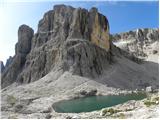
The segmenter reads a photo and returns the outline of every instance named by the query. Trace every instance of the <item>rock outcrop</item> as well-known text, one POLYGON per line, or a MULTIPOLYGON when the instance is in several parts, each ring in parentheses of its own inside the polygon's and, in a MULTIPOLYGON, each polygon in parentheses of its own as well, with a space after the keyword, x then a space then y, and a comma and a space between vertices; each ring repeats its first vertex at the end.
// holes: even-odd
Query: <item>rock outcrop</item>
POLYGON ((6 67, 7 67, 12 63, 13 57, 11 55, 7 60, 5 66, 6 67))
POLYGON ((15 53, 16 53, 14 57, 9 59, 6 64, 5 69, 2 74, 2 88, 7 86, 16 81, 16 80, 18 76, 21 72, 22 71, 26 61, 26 57, 29 52, 30 52, 31 46, 31 41, 33 34, 33 30, 29 27, 27 25, 23 25, 19 27, 18 34, 18 43, 16 45, 15 49, 15 53))
POLYGON ((149 52, 156 54, 158 53, 159 49, 158 50, 159 36, 159 29, 150 29, 147 28, 143 29, 138 29, 134 31, 132 31, 116 34, 111 35, 111 40, 112 38, 113 43, 122 49, 126 51, 131 53, 132 54, 137 57, 143 58, 148 56, 149 52))
POLYGON ((26 25, 21 25, 18 30, 18 42, 15 47, 15 53, 18 54, 28 54, 30 52, 31 48, 31 41, 34 33, 33 29, 26 25))
POLYGON ((2 73, 5 67, 4 66, 3 61, 0 61, 0 72, 2 73))
POLYGON ((38 31, 33 36, 33 30, 29 26, 25 25, 20 26, 18 32, 18 42, 15 48, 15 56, 10 64, 2 74, 2 87, 7 86, 14 82, 23 83, 29 83, 38 80, 44 76, 52 70, 58 70, 63 72, 68 71, 79 75, 93 78, 103 73, 103 69, 111 62, 111 56, 109 36, 109 24, 107 19, 104 15, 100 14, 96 8, 92 8, 91 10, 87 11, 86 9, 78 8, 74 8, 70 6, 60 5, 56 5, 53 10, 48 11, 39 22, 38 27, 38 31))

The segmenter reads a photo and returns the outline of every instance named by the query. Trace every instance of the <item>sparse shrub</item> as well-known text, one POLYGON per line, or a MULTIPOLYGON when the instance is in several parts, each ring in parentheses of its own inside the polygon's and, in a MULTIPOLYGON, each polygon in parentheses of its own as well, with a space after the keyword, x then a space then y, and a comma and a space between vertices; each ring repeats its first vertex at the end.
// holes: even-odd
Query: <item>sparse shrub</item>
POLYGON ((102 116, 106 115, 106 114, 108 111, 108 109, 102 109, 101 114, 102 116))
POLYGON ((8 95, 7 98, 7 102, 12 106, 16 103, 17 99, 12 95, 8 95))
POLYGON ((155 97, 154 96, 153 101, 159 101, 159 97, 155 97))
POLYGON ((132 111, 134 109, 125 109, 125 111, 132 111))
POLYGON ((123 111, 121 110, 115 110, 114 113, 117 113, 123 111))
POLYGON ((157 103, 152 101, 147 100, 143 102, 145 103, 144 104, 148 107, 152 105, 155 105, 157 103))
POLYGON ((150 98, 146 98, 148 99, 144 101, 144 104, 148 107, 152 105, 160 104, 159 103, 159 97, 155 96, 157 97, 153 96, 155 97, 150 96, 150 98))
POLYGON ((109 108, 111 109, 108 109, 108 111, 110 114, 111 115, 115 113, 115 110, 113 108, 109 108))
POLYGON ((103 109, 102 112, 102 116, 107 115, 105 116, 110 115, 111 115, 115 113, 121 112, 121 110, 118 110, 111 108, 107 109, 103 109))

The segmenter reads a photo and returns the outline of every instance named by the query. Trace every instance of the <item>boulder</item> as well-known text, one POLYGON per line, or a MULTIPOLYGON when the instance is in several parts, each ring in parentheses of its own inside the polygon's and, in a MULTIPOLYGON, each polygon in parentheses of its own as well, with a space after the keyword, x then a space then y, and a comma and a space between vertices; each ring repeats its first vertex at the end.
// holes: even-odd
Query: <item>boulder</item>
POLYGON ((147 88, 146 86, 146 92, 152 92, 153 90, 152 86, 148 86, 147 88))

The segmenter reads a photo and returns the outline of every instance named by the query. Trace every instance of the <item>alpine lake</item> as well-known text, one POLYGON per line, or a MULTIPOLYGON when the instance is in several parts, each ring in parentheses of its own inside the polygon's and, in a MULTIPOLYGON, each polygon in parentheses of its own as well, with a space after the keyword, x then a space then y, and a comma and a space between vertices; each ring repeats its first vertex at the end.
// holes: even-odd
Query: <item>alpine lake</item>
POLYGON ((76 113, 85 112, 89 112, 102 109, 103 108, 109 107, 120 104, 124 103, 130 100, 141 100, 145 98, 146 98, 147 95, 144 93, 134 93, 130 94, 125 94, 115 95, 99 96, 93 96, 81 98, 68 100, 64 100, 54 103, 52 106, 56 112, 63 113, 76 113))

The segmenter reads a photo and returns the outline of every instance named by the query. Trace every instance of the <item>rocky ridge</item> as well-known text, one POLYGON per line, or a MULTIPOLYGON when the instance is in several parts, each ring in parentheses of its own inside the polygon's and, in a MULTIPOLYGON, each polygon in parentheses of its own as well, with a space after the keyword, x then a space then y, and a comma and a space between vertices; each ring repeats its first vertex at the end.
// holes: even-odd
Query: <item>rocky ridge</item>
POLYGON ((118 47, 130 53, 139 58, 141 58, 145 59, 151 54, 158 54, 159 52, 159 46, 158 48, 159 40, 159 29, 155 29, 146 28, 142 29, 139 29, 127 32, 115 34, 111 35, 111 38, 114 44, 118 47))

